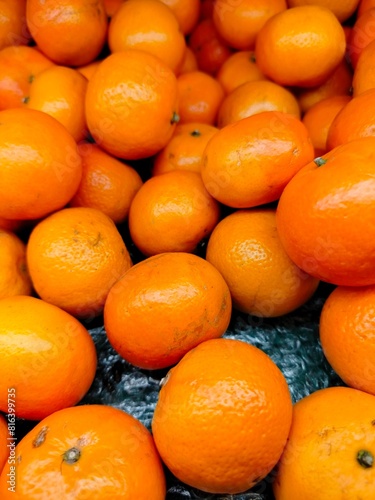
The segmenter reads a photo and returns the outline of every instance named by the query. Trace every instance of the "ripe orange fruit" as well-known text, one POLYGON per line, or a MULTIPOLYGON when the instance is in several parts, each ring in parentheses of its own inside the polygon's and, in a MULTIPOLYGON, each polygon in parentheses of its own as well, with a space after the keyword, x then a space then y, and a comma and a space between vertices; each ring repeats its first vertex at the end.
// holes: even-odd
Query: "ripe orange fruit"
POLYGON ((265 80, 249 82, 243 84, 228 94, 221 104, 218 115, 218 127, 221 128, 231 123, 237 122, 242 119, 265 111, 280 111, 294 116, 300 118, 300 110, 298 102, 294 95, 287 89, 273 82, 265 80))
POLYGON ((163 382, 152 423, 152 429, 157 449, 168 468, 182 481, 201 490, 214 493, 238 493, 246 490, 261 480, 276 464, 286 443, 291 423, 292 405, 288 387, 283 374, 269 357, 260 349, 240 341, 227 339, 215 339, 204 342, 188 353, 168 374, 163 382))
POLYGON ((352 65, 355 70, 360 56, 363 51, 375 38, 374 29, 373 30, 375 19, 375 7, 364 12, 361 16, 357 17, 352 30, 348 45, 348 54, 352 65))
POLYGON ((27 247, 27 259, 29 270, 35 290, 43 300, 56 305, 76 316, 85 317, 91 317, 97 315, 102 311, 107 294, 113 285, 131 265, 130 257, 123 241, 112 220, 100 211, 92 208, 79 207, 61 210, 48 217, 35 226, 30 236, 27 247))
POLYGON ((257 36, 255 53, 258 66, 265 75, 281 85, 308 87, 320 85, 328 78, 344 57, 346 44, 345 35, 341 24, 330 10, 316 5, 306 5, 306 6, 290 8, 274 16, 267 21, 257 36))
POLYGON ((214 3, 213 18, 216 28, 225 41, 233 48, 241 50, 249 50, 254 48, 256 37, 266 21, 278 13, 284 11, 287 7, 285 0, 243 0, 239 2, 233 2, 233 0, 218 0, 214 3))
POLYGON ((219 270, 228 284, 231 294, 234 307, 248 314, 263 317, 274 317, 286 314, 296 309, 306 302, 314 294, 319 282, 297 268, 287 255, 278 237, 276 226, 276 219, 274 210, 259 209, 257 210, 241 210, 231 214, 218 223, 210 237, 207 248, 206 259, 219 270))
POLYGON ((253 51, 238 51, 231 55, 222 65, 217 75, 217 79, 221 84, 225 92, 228 94, 244 83, 266 79, 256 64, 255 55, 253 51))
POLYGON ((175 170, 152 178, 145 182, 134 198, 130 208, 129 217, 129 225, 131 237, 135 244, 144 255, 148 256, 166 252, 193 252, 201 240, 209 235, 219 220, 219 205, 210 195, 205 188, 199 174, 195 172, 180 170, 175 170))
POLYGON ((116 13, 121 6, 122 4, 125 0, 104 0, 104 8, 107 15, 110 19, 116 13))
POLYGON ((277 210, 277 224, 280 237, 286 251, 293 261, 306 272, 320 279, 337 285, 354 286, 375 284, 375 255, 373 251, 374 232, 375 204, 371 194, 375 188, 375 137, 367 137, 342 145, 306 166, 289 182, 280 198, 277 210))
POLYGON ((360 0, 357 11, 357 18, 359 18, 363 13, 372 8, 375 8, 375 1, 373 0, 360 0))
POLYGON ((16 392, 16 415, 21 418, 39 420, 58 410, 78 403, 88 390, 94 378, 96 369, 96 353, 94 344, 88 332, 80 322, 64 311, 55 306, 33 297, 23 296, 15 296, 0 299, 0 350, 2 362, 0 368, 0 408, 3 413, 7 411, 8 388, 14 388, 16 392))
POLYGON ((13 220, 7 219, 0 217, 0 229, 3 230, 7 231, 16 232, 22 227, 23 221, 17 220, 13 220))
POLYGON ((61 208, 69 202, 77 189, 81 178, 82 171, 81 160, 78 154, 75 141, 62 125, 55 119, 40 111, 16 108, 0 111, 0 121, 2 125, 0 131, 0 146, 2 151, 0 161, 0 216, 9 219, 34 219, 42 217, 53 211, 61 208))
MULTIPOLYGON (((8 429, 8 422, 11 428, 11 432, 14 433, 15 431, 15 420, 14 413, 10 413, 14 410, 13 406, 9 405, 9 414, 7 423, 4 417, 0 414, 0 475, 8 459, 10 452, 10 446, 12 439, 9 433, 8 429)), ((15 393, 10 389, 9 394, 13 395, 15 393)), ((10 397, 10 403, 12 402, 10 397)))
POLYGON ((30 39, 30 35, 27 28, 25 16, 26 12, 26 0, 0 0, 0 50, 6 47, 10 46, 27 45, 30 39))
POLYGON ((264 204, 278 199, 286 185, 295 174, 314 157, 313 147, 305 127, 296 117, 280 112, 271 111, 257 114, 226 126, 213 136, 207 144, 202 161, 202 178, 206 188, 213 197, 226 205, 236 208, 246 208, 264 204))
POLYGON ((87 64, 95 59, 99 54, 105 42, 106 38, 108 21, 104 8, 103 0, 98 0, 94 2, 87 2, 87 0, 27 0, 27 25, 34 40, 45 55, 58 64, 69 66, 79 66, 87 64))
POLYGON ((180 30, 179 24, 171 9, 158 0, 126 0, 121 6, 110 22, 108 37, 108 41, 110 48, 113 53, 123 51, 129 49, 135 49, 144 51, 161 59, 172 71, 177 72, 182 63, 186 46, 184 37, 180 30))
POLYGON ((180 75, 186 73, 187 73, 198 70, 198 66, 196 57, 192 50, 188 47, 186 47, 185 52, 184 58, 178 73, 180 75))
POLYGON ((180 123, 187 123, 198 122, 213 125, 216 123, 217 114, 220 106, 224 98, 224 91, 219 82, 211 76, 201 71, 195 71, 180 75, 177 79, 178 92, 179 96, 179 109, 180 123))
POLYGON ((188 124, 177 125, 173 136, 167 145, 155 158, 152 171, 152 175, 157 175, 174 170, 190 170, 196 172, 200 172, 201 168, 202 158, 205 147, 210 139, 219 129, 210 125, 199 123, 186 123, 188 124))
POLYGON ((375 285, 366 287, 337 287, 326 300, 321 313, 320 322, 320 340, 324 353, 330 364, 343 381, 349 386, 375 395, 374 371, 375 361, 375 345, 373 333, 375 321, 374 309, 375 299, 375 285))
POLYGON ((142 184, 142 180, 136 170, 104 152, 96 145, 87 143, 83 143, 79 145, 78 149, 82 158, 83 172, 81 182, 76 193, 70 202, 70 206, 75 207, 90 207, 100 210, 113 220, 116 224, 122 222, 127 218, 132 200, 142 184))
POLYGON ((172 135, 178 118, 177 111, 177 84, 175 75, 163 62, 154 56, 145 52, 132 49, 110 55, 100 64, 88 84, 86 96, 86 116, 89 129, 96 142, 104 149, 112 155, 127 159, 137 159, 151 156, 161 150, 168 142, 172 135))
POLYGON ((32 288, 31 281, 28 273, 26 261, 26 246, 16 235, 10 232, 0 229, 0 267, 1 271, 0 278, 0 299, 10 296, 17 295, 30 295, 32 288))
POLYGON ((375 397, 360 391, 344 387, 333 387, 319 390, 297 402, 293 410, 293 421, 286 447, 280 461, 274 485, 275 500, 287 500, 296 499, 313 500, 317 498, 321 500, 340 499, 371 498, 375 483, 373 462, 375 454, 374 441, 374 427, 375 397))
POLYGON ((200 13, 200 0, 159 0, 163 3, 169 7, 172 11, 177 19, 181 30, 184 35, 191 33, 198 21, 200 13))
POLYGON ((95 61, 83 66, 78 67, 77 70, 88 80, 90 80, 95 71, 101 62, 101 60, 95 60, 95 61))
POLYGON ((374 67, 375 61, 375 40, 371 41, 362 52, 360 56, 353 76, 353 80, 352 84, 353 88, 353 96, 355 97, 364 92, 371 89, 375 89, 375 71, 374 67))
MULTIPOLYGON (((21 440, 16 449, 15 469, 17 480, 17 499, 24 500, 32 498, 62 500, 69 498, 80 500, 89 499, 93 500, 136 499, 163 500, 166 494, 165 479, 162 465, 150 433, 137 419, 118 409, 103 405, 84 405, 59 411, 49 416, 39 423, 21 440)), ((0 480, 1 499, 10 500, 15 496, 8 488, 7 481, 8 466, 4 470, 0 480)))
POLYGON ((308 5, 318 5, 327 8, 333 12, 333 13, 341 23, 349 19, 356 10, 360 0, 288 0, 289 7, 294 7, 308 5))
POLYGON ((188 351, 204 341, 222 336, 228 327, 231 315, 231 299, 228 287, 220 273, 207 261, 197 256, 181 252, 159 254, 147 259, 132 267, 113 287, 109 293, 104 310, 104 324, 110 342, 116 351, 126 360, 136 366, 150 370, 168 367, 178 362, 188 351))

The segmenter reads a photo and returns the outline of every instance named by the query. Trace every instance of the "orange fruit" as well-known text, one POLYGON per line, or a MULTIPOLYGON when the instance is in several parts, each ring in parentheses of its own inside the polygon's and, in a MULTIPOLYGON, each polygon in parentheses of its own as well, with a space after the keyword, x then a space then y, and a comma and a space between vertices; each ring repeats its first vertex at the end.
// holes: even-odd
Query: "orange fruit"
POLYGON ((24 221, 6 219, 1 217, 0 218, 0 229, 3 230, 7 231, 16 232, 22 227, 22 222, 24 221))
POLYGON ((233 0, 218 0, 214 3, 213 18, 216 28, 225 41, 233 48, 241 50, 249 50, 254 48, 256 37, 266 21, 278 13, 284 11, 287 7, 285 0, 245 0, 233 2, 233 0))
POLYGON ((209 140, 219 129, 210 125, 199 123, 186 123, 188 124, 177 125, 173 136, 169 142, 163 150, 159 152, 154 161, 152 172, 153 175, 159 175, 174 170, 189 170, 200 173, 203 154, 205 148, 209 140))
POLYGON ((88 80, 90 80, 95 71, 101 62, 101 60, 95 60, 95 61, 83 66, 77 68, 78 71, 88 80))
POLYGON ((83 143, 79 145, 78 149, 82 158, 83 172, 81 182, 76 193, 70 202, 70 206, 75 207, 90 207, 100 210, 109 217, 116 223, 121 223, 127 218, 132 200, 142 184, 142 180, 136 170, 104 152, 96 145, 87 143, 83 143))
POLYGON ((180 170, 175 170, 152 178, 145 182, 135 196, 131 205, 129 215, 129 226, 131 237, 135 244, 144 255, 149 256, 165 252, 193 252, 201 240, 209 235, 219 220, 219 205, 210 195, 205 188, 199 174, 195 172, 180 170))
POLYGON ((313 147, 305 126, 295 117, 282 112, 271 111, 257 114, 226 126, 213 136, 208 143, 203 156, 201 174, 206 188, 213 197, 225 205, 236 208, 246 208, 267 203, 278 199, 286 185, 295 174, 314 157, 313 147))
POLYGON ((330 295, 324 304, 320 319, 320 339, 324 354, 335 371, 346 384, 356 389, 375 395, 374 371, 375 361, 375 345, 373 333, 375 321, 374 309, 375 299, 375 286, 366 287, 337 287, 330 295))
POLYGON ((371 498, 374 490, 375 481, 373 463, 375 452, 373 435, 374 429, 375 397, 371 395, 346 387, 333 387, 319 390, 297 402, 293 409, 293 420, 286 448, 281 458, 274 483, 274 492, 276 500, 285 500, 298 499, 311 500, 319 498, 320 500, 366 498, 371 498))
POLYGON ((100 64, 88 84, 86 96, 86 118, 89 129, 96 142, 104 149, 112 155, 128 159, 137 159, 151 156, 161 150, 168 142, 172 135, 178 118, 177 111, 177 82, 174 74, 161 60, 145 52, 132 49, 110 55, 100 64))
POLYGON ((327 151, 326 143, 329 129, 335 117, 347 103, 351 100, 350 96, 334 96, 318 102, 311 107, 305 114, 302 121, 306 127, 314 147, 316 157, 325 154, 327 151))
POLYGON ((136 366, 150 370, 164 368, 175 364, 189 351, 204 341, 222 336, 228 327, 231 315, 231 299, 228 287, 220 273, 207 261, 197 256, 181 252, 161 254, 147 259, 132 267, 112 288, 106 301, 104 312, 104 324, 109 341, 117 352, 126 360, 136 366))
POLYGON ((0 229, 0 266, 1 270, 0 279, 0 299, 10 296, 17 295, 30 295, 32 288, 31 281, 28 272, 26 262, 26 246, 16 235, 10 232, 0 229))
POLYGON ((375 188, 375 137, 366 137, 340 146, 312 162, 303 169, 288 183, 281 196, 277 210, 277 223, 280 238, 286 251, 292 260, 304 271, 320 279, 334 284, 348 286, 363 286, 375 283, 375 255, 373 251, 374 232, 375 204, 371 194, 375 188))
POLYGON ((193 51, 188 47, 186 47, 184 58, 181 66, 178 73, 180 75, 186 73, 199 70, 198 69, 198 67, 196 57, 193 51))
POLYGON ((358 5, 357 14, 357 18, 359 18, 363 13, 372 8, 375 8, 375 0, 360 0, 358 5))
POLYGON ((30 88, 30 92, 27 101, 27 106, 31 109, 42 111, 53 117, 62 124, 77 142, 83 140, 87 133, 86 127, 85 108, 84 106, 87 83, 86 78, 77 71, 71 68, 54 65, 36 76, 30 88))
POLYGON ((287 255, 277 235, 275 210, 258 209, 256 210, 241 210, 231 214, 218 223, 210 237, 207 248, 206 259, 220 271, 226 281, 230 290, 234 307, 248 314, 263 317, 274 317, 286 314, 296 309, 306 302, 314 294, 319 282, 297 268, 287 255))
POLYGON ((12 440, 8 427, 9 422, 10 431, 13 435, 15 432, 15 420, 14 409, 13 405, 15 404, 14 398, 15 392, 13 388, 9 388, 9 408, 7 408, 8 414, 8 423, 2 415, 0 415, 0 475, 10 455, 10 450, 12 450, 12 456, 9 461, 13 462, 13 457, 15 445, 12 440))
POLYGON ((195 71, 180 75, 177 79, 178 92, 179 96, 179 109, 180 123, 189 123, 196 122, 205 123, 211 125, 215 124, 219 108, 224 98, 224 90, 218 81, 211 76, 201 71, 195 71))
POLYGON ((106 13, 108 17, 113 17, 114 14, 118 11, 122 4, 125 0, 104 0, 104 8, 106 13))
POLYGON ((10 46, 27 45, 30 39, 30 35, 27 28, 25 16, 26 12, 26 0, 0 0, 0 50, 5 47, 10 46))
POLYGON ((375 71, 374 67, 375 59, 375 40, 371 41, 362 52, 357 64, 356 68, 354 72, 352 84, 353 86, 353 96, 355 97, 364 92, 371 89, 375 89, 375 71))
POLYGON ((110 23, 108 35, 108 41, 110 48, 113 53, 123 51, 129 49, 136 49, 144 51, 161 59, 172 71, 177 72, 183 61, 186 46, 184 37, 180 30, 179 24, 171 9, 158 0, 126 0, 122 5, 112 19, 110 23))
POLYGON ((238 87, 225 97, 219 109, 218 118, 218 127, 220 128, 250 116, 266 111, 280 111, 294 116, 300 118, 300 110, 298 102, 294 95, 287 89, 273 82, 265 80, 246 82, 238 87))
POLYGON ((69 202, 77 189, 81 178, 82 171, 81 160, 78 154, 75 141, 62 125, 55 119, 40 111, 16 108, 0 111, 0 120, 1 124, 0 137, 1 156, 0 161, 0 216, 9 219, 37 219, 61 208, 69 202))
POLYGON ((178 21, 180 29, 184 35, 190 34, 198 21, 200 13, 200 0, 159 0, 166 5, 171 9, 178 21))
POLYGON ((201 0, 201 6, 200 19, 203 19, 212 18, 215 0, 201 0))
POLYGON ((375 8, 367 10, 360 16, 356 20, 353 26, 348 46, 348 54, 352 65, 355 70, 360 56, 363 51, 368 45, 372 41, 375 39, 374 29, 375 15, 375 8))
POLYGON ((356 10, 360 0, 288 0, 289 7, 294 7, 308 5, 316 5, 327 8, 332 11, 339 21, 343 22, 350 18, 356 10))
POLYGON ((43 300, 56 305, 74 315, 87 318, 97 315, 102 311, 107 294, 113 285, 131 265, 130 257, 123 241, 112 220, 102 212, 93 208, 77 207, 58 211, 37 224, 31 233, 27 246, 27 259, 29 270, 35 290, 43 300))
MULTIPOLYGON (((141 422, 121 410, 106 405, 84 405, 59 411, 47 417, 39 423, 21 440, 16 449, 15 471, 17 479, 17 499, 24 500, 32 498, 62 500, 69 498, 80 500, 89 499, 96 500, 135 499, 164 500, 166 492, 164 472, 151 435, 141 422)), ((10 472, 8 466, 0 478, 1 499, 11 499, 16 495, 8 489, 6 473, 10 472)))
POLYGON ((341 24, 330 10, 316 5, 308 5, 290 8, 274 16, 267 21, 257 36, 255 53, 258 66, 265 75, 281 85, 285 85, 305 87, 312 87, 320 85, 328 78, 344 57, 346 45, 345 35, 341 24))
POLYGON ((1 319, 0 334, 1 372, 0 383, 1 392, 0 401, 0 408, 3 413, 7 411, 8 388, 14 388, 16 392, 16 417, 39 420, 58 410, 78 403, 90 387, 95 375, 96 367, 96 353, 94 344, 88 332, 80 322, 60 308, 33 297, 23 296, 14 296, 0 299, 0 315, 1 319))
POLYGON ((264 352, 253 346, 240 341, 228 339, 215 339, 204 342, 191 351, 171 370, 163 381, 152 423, 152 430, 157 448, 162 459, 175 476, 185 483, 210 493, 237 493, 247 490, 266 476, 276 464, 286 443, 291 423, 292 405, 287 383, 280 370, 264 352))
POLYGON ((228 94, 244 83, 266 79, 256 64, 255 55, 253 51, 238 51, 231 55, 222 65, 217 75, 217 79, 221 84, 225 92, 228 94))

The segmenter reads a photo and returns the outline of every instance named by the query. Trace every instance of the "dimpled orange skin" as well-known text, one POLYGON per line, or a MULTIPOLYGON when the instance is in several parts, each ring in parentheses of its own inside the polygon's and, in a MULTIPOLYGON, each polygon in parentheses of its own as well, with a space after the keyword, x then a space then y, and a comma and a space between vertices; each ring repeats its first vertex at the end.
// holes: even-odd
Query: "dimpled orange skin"
POLYGON ((263 478, 276 464, 286 443, 292 416, 292 405, 288 387, 283 374, 265 353, 255 347, 240 341, 227 339, 215 339, 204 342, 190 352, 168 373, 160 392, 152 423, 152 430, 157 448, 165 464, 180 480, 201 490, 214 493, 237 493, 247 490, 263 478))
POLYGON ((94 60, 99 54, 106 40, 108 22, 102 0, 89 1, 85 0, 28 0, 26 13, 27 17, 27 24, 33 38, 42 52, 53 61, 59 64, 69 66, 82 66, 94 60))
POLYGON ((14 387, 16 391, 16 415, 21 418, 39 420, 58 410, 78 403, 90 387, 96 372, 96 353, 94 344, 88 332, 78 320, 60 309, 37 298, 24 296, 6 297, 0 300, 0 350, 2 362, 0 369, 0 387, 1 391, 0 408, 2 412, 7 412, 7 389, 14 387))
MULTIPOLYGON (((9 454, 10 447, 6 446, 12 442, 7 439, 12 436, 10 436, 8 430, 8 423, 3 416, 0 416, 0 475, 7 461, 9 454)), ((12 426, 16 424, 12 422, 13 418, 12 408, 11 403, 8 408, 10 416, 9 423, 12 426)))
POLYGON ((227 94, 228 94, 236 88, 249 81, 256 81, 266 79, 256 64, 255 55, 253 51, 238 51, 233 54, 224 62, 216 76, 217 79, 221 84, 227 94))
POLYGON ((0 0, 0 50, 5 47, 9 46, 26 45, 30 39, 30 35, 27 29, 25 17, 26 11, 26 0, 0 0))
POLYGON ((149 258, 134 266, 112 288, 106 301, 104 313, 104 324, 109 340, 116 351, 126 360, 136 366, 149 370, 168 367, 178 362, 188 351, 204 341, 222 336, 228 327, 231 315, 231 299, 229 289, 220 273, 207 261, 197 256, 181 252, 166 253, 149 258))
POLYGON ((122 238, 112 220, 99 210, 85 207, 75 207, 58 211, 36 225, 31 234, 27 245, 27 262, 34 287, 41 298, 58 306, 76 316, 87 318, 91 318, 101 313, 109 290, 113 285, 131 265, 130 257, 122 238))
POLYGON ((57 120, 40 111, 17 108, 0 111, 0 146, 1 150, 0 159, 0 216, 9 219, 37 219, 65 206, 71 199, 78 187, 82 173, 81 160, 77 151, 76 143, 73 138, 57 120))
POLYGON ((200 11, 201 5, 200 0, 160 0, 171 9, 176 17, 179 23, 181 31, 185 35, 191 32, 197 23, 199 18, 200 11))
POLYGON ((0 229, 0 299, 8 296, 17 295, 30 295, 32 288, 31 281, 27 270, 26 257, 26 245, 13 233, 0 229))
POLYGON ((104 149, 111 154, 125 159, 137 159, 149 157, 161 150, 168 142, 172 135, 178 119, 176 115, 178 99, 176 78, 172 71, 160 60, 154 56, 137 50, 130 49, 109 56, 98 67, 88 84, 86 98, 86 118, 89 129, 96 142, 104 149))
POLYGON ((343 387, 332 387, 319 390, 297 402, 293 409, 293 421, 286 447, 279 464, 273 487, 276 500, 290 500, 294 499, 313 500, 328 500, 337 499, 348 500, 372 497, 375 485, 375 466, 366 467, 360 464, 357 457, 359 452, 368 452, 375 457, 374 436, 375 397, 354 389, 343 387))
POLYGON ((255 52, 258 66, 265 75, 281 85, 307 87, 313 87, 322 84, 334 70, 344 57, 346 45, 344 30, 335 16, 330 10, 316 5, 290 8, 276 15, 267 21, 257 36, 255 52))
POLYGON ((337 18, 341 23, 348 19, 356 10, 360 1, 358 0, 288 0, 289 7, 293 7, 305 5, 319 5, 327 8, 333 12, 337 18))
POLYGON ((331 151, 322 157, 327 162, 319 167, 312 161, 289 182, 280 198, 277 210, 277 222, 279 235, 286 251, 292 260, 304 271, 320 279, 337 285, 352 286, 363 286, 375 283, 375 257, 373 249, 373 242, 375 238, 375 205, 373 195, 375 188, 375 137, 366 137, 343 145, 331 151))
MULTIPOLYGON (((166 492, 164 472, 151 435, 141 423, 130 415, 118 409, 103 405, 84 405, 62 410, 51 415, 35 426, 19 443, 16 448, 17 500, 64 500, 71 498, 77 500, 128 500, 135 499, 164 500, 166 492)), ((2 500, 10 500, 16 496, 8 489, 6 473, 10 471, 8 466, 0 478, 0 491, 2 500)))
POLYGON ((202 178, 208 192, 216 199, 226 205, 236 208, 247 208, 267 203, 278 199, 286 185, 294 175, 314 157, 314 150, 306 128, 298 119, 285 113, 271 111, 257 114, 222 128, 207 144, 202 161, 202 178))

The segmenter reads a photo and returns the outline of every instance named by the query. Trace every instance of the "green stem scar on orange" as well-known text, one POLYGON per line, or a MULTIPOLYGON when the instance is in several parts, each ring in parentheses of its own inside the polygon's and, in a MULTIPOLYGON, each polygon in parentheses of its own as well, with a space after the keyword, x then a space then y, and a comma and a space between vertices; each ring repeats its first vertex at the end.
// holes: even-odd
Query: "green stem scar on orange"
POLYGON ((321 157, 318 157, 313 160, 314 162, 318 167, 322 166, 327 163, 327 160, 321 157))
POLYGON ((76 447, 73 447, 64 452, 63 456, 63 462, 64 462, 69 465, 74 464, 80 459, 81 455, 81 451, 76 447))
POLYGON ((374 461, 374 457, 372 453, 367 450, 360 450, 357 455, 357 460, 360 465, 364 468, 369 468, 373 467, 374 461))

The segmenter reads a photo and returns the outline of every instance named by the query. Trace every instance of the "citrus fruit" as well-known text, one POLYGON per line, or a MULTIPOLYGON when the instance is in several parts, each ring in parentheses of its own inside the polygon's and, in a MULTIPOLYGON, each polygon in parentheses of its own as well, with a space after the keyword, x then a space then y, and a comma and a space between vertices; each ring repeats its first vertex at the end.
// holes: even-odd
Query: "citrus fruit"
POLYGON ((228 58, 222 65, 217 75, 217 79, 221 84, 225 92, 228 94, 241 85, 248 82, 262 80, 265 78, 256 63, 255 55, 253 51, 237 51, 228 58))
POLYGON ((26 246, 16 235, 10 232, 0 229, 0 267, 1 271, 0 276, 0 298, 16 295, 30 295, 32 288, 31 281, 28 273, 26 261, 26 246))

